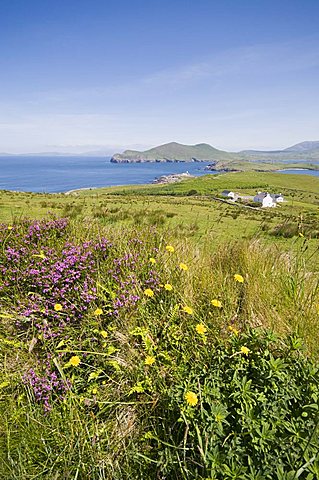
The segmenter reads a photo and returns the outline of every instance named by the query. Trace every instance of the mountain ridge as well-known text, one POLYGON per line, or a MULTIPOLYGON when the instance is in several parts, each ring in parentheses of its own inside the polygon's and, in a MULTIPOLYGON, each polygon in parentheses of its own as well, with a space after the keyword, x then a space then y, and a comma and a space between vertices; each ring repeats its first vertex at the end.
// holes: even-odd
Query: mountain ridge
POLYGON ((176 142, 170 142, 144 151, 132 150, 126 150, 122 153, 117 153, 112 156, 111 163, 132 163, 155 162, 192 162, 196 161, 201 162, 215 162, 216 164, 220 162, 245 161, 262 161, 266 160, 273 161, 280 161, 286 159, 305 160, 319 160, 319 141, 305 141, 282 150, 265 151, 259 150, 245 150, 238 152, 229 152, 218 149, 206 143, 201 143, 193 145, 187 145, 176 142))
POLYGON ((313 151, 319 149, 319 141, 303 141, 285 149, 284 150, 285 152, 289 151, 294 152, 298 152, 313 151))
POLYGON ((122 153, 117 153, 112 156, 111 162, 116 163, 131 163, 154 162, 171 162, 178 161, 189 162, 196 161, 200 162, 211 161, 216 161, 220 159, 230 159, 232 155, 231 153, 217 149, 206 143, 201 143, 193 145, 186 145, 175 142, 170 142, 144 151, 130 150, 126 150, 122 153))

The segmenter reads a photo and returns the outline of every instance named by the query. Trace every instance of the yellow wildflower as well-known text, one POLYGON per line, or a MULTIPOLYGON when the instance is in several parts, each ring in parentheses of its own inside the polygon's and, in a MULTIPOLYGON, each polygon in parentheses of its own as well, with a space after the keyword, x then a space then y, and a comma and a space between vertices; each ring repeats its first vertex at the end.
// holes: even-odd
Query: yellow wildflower
POLYGON ((234 277, 235 281, 241 283, 245 282, 244 281, 244 280, 243 276, 239 274, 235 274, 234 277))
POLYGON ((72 366, 77 367, 81 362, 80 358, 78 357, 80 356, 72 356, 69 361, 66 365, 68 366, 72 366))
POLYGON ((195 327, 198 334, 203 335, 207 332, 207 329, 203 323, 199 323, 201 324, 197 324, 196 327, 195 327))
POLYGON ((250 349, 248 347, 244 346, 242 346, 240 350, 240 352, 244 354, 244 355, 248 355, 250 353, 250 349))
POLYGON ((144 365, 151 365, 155 363, 155 357, 153 356, 147 356, 145 359, 144 363, 146 364, 144 365))
POLYGON ((165 247, 167 249, 165 250, 171 253, 174 253, 175 250, 173 246, 169 245, 168 245, 165 247))
POLYGON ((13 226, 9 226, 8 225, 7 230, 11 231, 13 228, 13 226))
POLYGON ((180 269, 184 271, 187 271, 188 270, 188 266, 184 263, 180 263, 179 266, 180 269))
POLYGON ((62 305, 58 303, 54 305, 54 310, 57 312, 61 311, 63 307, 62 306, 62 305))
POLYGON ((103 314, 103 310, 101 308, 97 308, 94 312, 94 315, 97 316, 101 315, 103 314))
POLYGON ((184 306, 183 308, 182 306, 182 310, 186 313, 192 315, 193 313, 193 308, 188 306, 184 306))
POLYGON ((164 289, 168 291, 172 291, 173 289, 172 285, 170 284, 165 284, 164 287, 164 289))
POLYGON ((144 290, 144 294, 149 297, 153 297, 154 295, 153 289, 152 291, 150 288, 148 288, 144 290))
POLYGON ((185 398, 186 402, 191 406, 196 406, 197 402, 198 404, 198 399, 197 395, 193 392, 192 391, 188 391, 187 393, 186 391, 185 398))
POLYGON ((222 303, 218 300, 216 299, 215 299, 211 300, 212 307, 213 306, 219 308, 223 307, 222 306, 222 303))
POLYGON ((236 335, 240 334, 239 333, 239 330, 234 327, 230 325, 228 326, 228 330, 236 335))
POLYGON ((98 390, 97 388, 93 388, 92 390, 92 394, 95 395, 97 394, 98 390))
POLYGON ((156 265, 156 261, 155 258, 151 257, 149 260, 150 263, 154 265, 155 263, 156 265))
POLYGON ((46 257, 43 251, 41 249, 40 254, 35 254, 31 256, 33 257, 37 257, 42 259, 46 259, 46 257))
POLYGON ((105 338, 109 335, 108 334, 105 330, 101 330, 103 331, 100 331, 101 336, 104 338, 105 338))

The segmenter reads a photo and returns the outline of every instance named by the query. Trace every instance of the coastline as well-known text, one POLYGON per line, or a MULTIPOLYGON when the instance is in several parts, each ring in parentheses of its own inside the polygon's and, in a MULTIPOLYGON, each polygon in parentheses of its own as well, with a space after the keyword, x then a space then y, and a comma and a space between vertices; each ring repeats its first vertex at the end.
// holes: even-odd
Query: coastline
MULTIPOLYGON (((104 170, 104 165, 99 162, 96 166, 96 174, 87 176, 81 172, 86 172, 85 159, 81 159, 80 168, 76 169, 72 184, 64 186, 64 178, 61 182, 61 173, 65 174, 65 162, 57 166, 56 165, 52 176, 49 169, 44 169, 38 177, 38 181, 26 170, 21 172, 21 176, 22 182, 16 175, 13 169, 9 170, 9 174, 5 172, 0 190, 15 193, 28 193, 58 195, 76 195, 83 191, 90 191, 114 187, 130 187, 160 183, 170 183, 170 179, 178 178, 181 181, 184 177, 189 178, 184 171, 177 172, 186 166, 184 163, 182 168, 170 169, 166 169, 167 173, 160 168, 160 172, 153 168, 146 176, 144 167, 140 166, 136 169, 131 164, 128 169, 118 169, 118 165, 109 175, 109 169, 104 170), (81 186, 87 179, 90 186, 81 186), (101 181, 102 176, 106 176, 105 183, 101 181), (32 183, 28 181, 32 177, 32 183), (27 178, 27 183, 23 180, 27 178), (123 184, 123 180, 128 182, 123 184), (22 175, 26 172, 26 176, 22 175), (5 182, 4 179, 9 180, 5 182)), ((287 174, 319 176, 319 169, 313 168, 295 167, 289 168, 289 164, 284 166, 287 168, 268 170, 265 172, 287 174)), ((214 175, 223 173, 227 173, 226 169, 214 170, 201 170, 200 174, 198 168, 194 169, 190 169, 190 176, 199 177, 203 175, 214 175)), ((73 164, 71 168, 66 171, 71 178, 73 171, 73 164)))
POLYGON ((277 172, 290 171, 294 170, 295 171, 317 171, 316 169, 312 168, 288 168, 284 169, 276 170, 277 172))
MULTIPOLYGON (((197 178, 193 175, 191 175, 188 171, 184 173, 179 173, 167 175, 163 175, 159 177, 156 177, 151 181, 145 184, 147 185, 158 184, 164 184, 175 183, 186 179, 197 178)), ((116 185, 101 187, 86 187, 75 189, 70 190, 65 192, 60 192, 65 195, 69 195, 77 192, 90 190, 94 190, 102 188, 120 187, 124 187, 141 185, 143 184, 120 184, 116 185)))
POLYGON ((102 187, 84 187, 82 188, 74 189, 64 192, 60 192, 61 194, 68 195, 78 192, 78 191, 93 190, 100 188, 104 188, 102 187))

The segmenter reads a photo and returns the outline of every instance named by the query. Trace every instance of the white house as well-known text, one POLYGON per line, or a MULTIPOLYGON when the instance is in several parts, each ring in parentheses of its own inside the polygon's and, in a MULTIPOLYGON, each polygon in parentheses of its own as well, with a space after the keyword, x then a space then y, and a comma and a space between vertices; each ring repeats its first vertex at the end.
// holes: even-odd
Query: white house
POLYGON ((277 202, 276 201, 274 197, 267 192, 259 192, 254 198, 254 202, 261 203, 262 208, 276 207, 277 202))
POLYGON ((283 198, 282 194, 274 194, 276 195, 271 195, 274 200, 278 203, 278 202, 280 203, 284 201, 284 196, 283 198))
POLYGON ((236 194, 234 192, 227 190, 225 190, 220 194, 224 197, 231 198, 231 199, 235 199, 236 194))

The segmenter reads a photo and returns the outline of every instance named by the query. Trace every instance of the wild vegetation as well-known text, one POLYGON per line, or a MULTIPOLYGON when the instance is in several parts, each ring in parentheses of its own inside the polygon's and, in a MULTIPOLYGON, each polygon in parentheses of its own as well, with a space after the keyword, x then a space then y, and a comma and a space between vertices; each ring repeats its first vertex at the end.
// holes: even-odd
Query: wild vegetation
POLYGON ((59 195, 1 194, 3 221, 0 230, 0 360, 2 376, 0 383, 0 478, 9 479, 215 479, 314 480, 319 477, 318 407, 319 309, 318 255, 316 239, 312 237, 314 228, 306 228, 305 213, 316 223, 316 191, 302 213, 292 215, 291 203, 278 212, 252 212, 197 196, 140 197, 93 191, 75 197, 59 195), (289 220, 294 227, 288 235, 276 236, 275 229, 289 220), (21 214, 9 217, 13 205, 20 206, 21 214), (25 218, 27 200, 29 218, 25 218))

